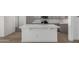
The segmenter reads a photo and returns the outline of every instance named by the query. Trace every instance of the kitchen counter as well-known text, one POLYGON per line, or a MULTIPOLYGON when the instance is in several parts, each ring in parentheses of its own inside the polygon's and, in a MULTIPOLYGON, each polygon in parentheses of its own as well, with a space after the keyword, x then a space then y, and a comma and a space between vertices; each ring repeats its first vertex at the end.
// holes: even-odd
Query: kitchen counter
POLYGON ((31 28, 40 28, 38 29, 44 28, 48 28, 46 29, 51 28, 59 28, 59 26, 52 24, 27 24, 19 27, 22 28, 28 28, 26 27, 31 28))
POLYGON ((57 29, 61 27, 58 26, 53 24, 28 24, 24 25, 20 27, 22 30, 22 42, 57 42, 57 29))

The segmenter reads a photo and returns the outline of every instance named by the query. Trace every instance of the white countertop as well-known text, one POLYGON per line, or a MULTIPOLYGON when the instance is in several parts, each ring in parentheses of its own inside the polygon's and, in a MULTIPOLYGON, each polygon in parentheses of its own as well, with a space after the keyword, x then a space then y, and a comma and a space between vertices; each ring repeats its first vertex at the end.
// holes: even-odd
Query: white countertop
POLYGON ((59 26, 52 24, 27 24, 19 27, 22 29, 28 28, 37 29, 43 28, 42 29, 55 28, 61 28, 59 26))

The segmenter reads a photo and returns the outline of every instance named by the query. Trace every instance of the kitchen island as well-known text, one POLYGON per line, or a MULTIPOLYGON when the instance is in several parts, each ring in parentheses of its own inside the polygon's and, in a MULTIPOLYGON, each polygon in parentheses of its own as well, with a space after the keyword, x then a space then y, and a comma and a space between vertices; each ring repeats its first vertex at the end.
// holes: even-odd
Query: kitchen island
POLYGON ((21 42, 57 42, 58 41, 57 38, 57 32, 58 34, 57 30, 59 27, 59 26, 52 24, 27 24, 25 25, 24 25, 20 27, 22 32, 21 31, 22 37, 22 38, 21 42))

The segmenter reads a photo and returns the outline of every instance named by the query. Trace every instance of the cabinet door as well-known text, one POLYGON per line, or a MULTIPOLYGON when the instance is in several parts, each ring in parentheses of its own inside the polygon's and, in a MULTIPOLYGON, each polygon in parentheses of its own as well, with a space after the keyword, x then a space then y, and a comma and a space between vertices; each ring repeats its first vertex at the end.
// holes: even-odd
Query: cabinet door
POLYGON ((42 29, 44 30, 38 29, 40 30, 36 30, 37 34, 36 36, 37 40, 37 42, 57 42, 57 29, 50 30, 52 29, 47 30, 46 28, 46 30, 42 29))
POLYGON ((43 29, 34 29, 28 30, 30 29, 26 30, 23 29, 22 32, 22 42, 57 42, 57 29, 50 30, 52 29, 49 30, 45 29, 47 30, 43 29))

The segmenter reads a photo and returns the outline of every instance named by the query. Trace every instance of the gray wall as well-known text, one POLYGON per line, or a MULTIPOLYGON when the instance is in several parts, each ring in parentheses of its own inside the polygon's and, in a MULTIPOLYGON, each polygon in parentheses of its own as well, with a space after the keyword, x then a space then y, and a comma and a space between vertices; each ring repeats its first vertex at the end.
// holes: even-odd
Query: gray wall
POLYGON ((26 16, 26 20, 27 18, 26 23, 29 24, 31 23, 35 20, 34 16, 26 16))
MULTIPOLYGON (((27 20, 26 22, 27 24, 31 24, 34 20, 40 20, 41 19, 40 16, 26 16, 27 20)), ((53 19, 51 20, 56 19, 61 19, 59 20, 63 19, 66 19, 68 17, 66 16, 49 16, 49 19, 53 19)))

